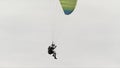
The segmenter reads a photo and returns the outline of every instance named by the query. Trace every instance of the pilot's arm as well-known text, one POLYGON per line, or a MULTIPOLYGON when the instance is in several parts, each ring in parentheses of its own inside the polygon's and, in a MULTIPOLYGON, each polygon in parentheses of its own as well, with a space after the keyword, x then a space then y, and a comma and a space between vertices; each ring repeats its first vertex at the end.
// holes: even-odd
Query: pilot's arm
POLYGON ((54 48, 58 47, 56 46, 55 44, 54 48))

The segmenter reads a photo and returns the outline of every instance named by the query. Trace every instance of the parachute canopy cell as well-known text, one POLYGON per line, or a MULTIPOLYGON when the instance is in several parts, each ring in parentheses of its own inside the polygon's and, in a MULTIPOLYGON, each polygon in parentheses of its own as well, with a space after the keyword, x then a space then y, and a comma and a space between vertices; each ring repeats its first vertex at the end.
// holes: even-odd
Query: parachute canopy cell
POLYGON ((67 15, 71 14, 74 10, 76 6, 77 0, 60 0, 61 5, 65 14, 67 15))

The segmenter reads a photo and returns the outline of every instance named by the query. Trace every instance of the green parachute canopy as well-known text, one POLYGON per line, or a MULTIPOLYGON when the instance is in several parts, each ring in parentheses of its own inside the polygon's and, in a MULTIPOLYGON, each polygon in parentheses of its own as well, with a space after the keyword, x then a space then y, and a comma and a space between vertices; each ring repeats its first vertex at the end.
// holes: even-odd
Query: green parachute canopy
POLYGON ((71 14, 74 10, 76 6, 77 0, 60 0, 61 5, 65 14, 67 15, 71 14))

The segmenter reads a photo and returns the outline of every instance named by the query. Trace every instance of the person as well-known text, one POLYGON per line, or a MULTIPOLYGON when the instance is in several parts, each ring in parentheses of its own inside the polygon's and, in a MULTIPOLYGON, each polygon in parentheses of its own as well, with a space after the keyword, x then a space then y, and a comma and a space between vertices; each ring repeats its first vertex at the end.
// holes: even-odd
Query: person
POLYGON ((56 57, 56 52, 54 50, 57 46, 52 42, 51 46, 48 47, 48 54, 51 54, 49 55, 53 54, 52 55, 54 58, 54 59, 58 59, 56 57))

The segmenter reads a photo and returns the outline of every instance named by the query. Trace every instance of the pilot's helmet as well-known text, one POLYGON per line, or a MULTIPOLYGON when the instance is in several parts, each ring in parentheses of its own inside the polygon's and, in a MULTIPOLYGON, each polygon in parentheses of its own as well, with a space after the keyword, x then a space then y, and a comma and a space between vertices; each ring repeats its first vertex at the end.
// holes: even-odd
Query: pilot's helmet
POLYGON ((54 42, 52 45, 53 46, 55 46, 54 42))

